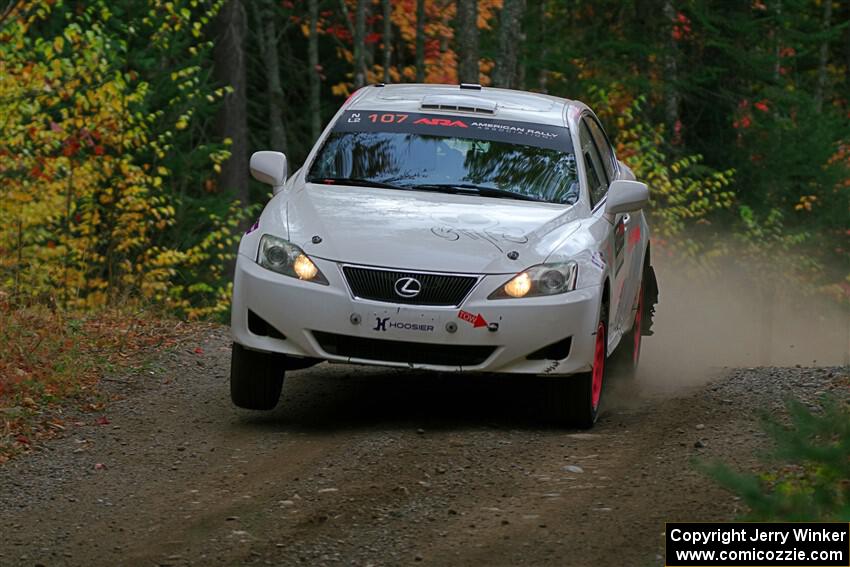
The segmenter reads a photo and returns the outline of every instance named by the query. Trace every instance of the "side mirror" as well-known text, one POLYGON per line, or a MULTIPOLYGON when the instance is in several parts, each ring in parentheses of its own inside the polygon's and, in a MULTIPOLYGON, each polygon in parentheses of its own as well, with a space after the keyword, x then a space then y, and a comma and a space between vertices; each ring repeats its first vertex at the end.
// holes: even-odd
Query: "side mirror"
POLYGON ((285 155, 281 152, 267 151, 258 151, 251 156, 250 163, 250 171, 253 177, 260 182, 272 185, 274 194, 277 194, 281 189, 287 178, 287 160, 285 155))
POLYGON ((608 191, 605 212, 609 214, 614 214, 625 213, 639 210, 643 208, 648 204, 649 198, 649 191, 647 185, 641 182, 625 180, 617 180, 611 183, 608 191))

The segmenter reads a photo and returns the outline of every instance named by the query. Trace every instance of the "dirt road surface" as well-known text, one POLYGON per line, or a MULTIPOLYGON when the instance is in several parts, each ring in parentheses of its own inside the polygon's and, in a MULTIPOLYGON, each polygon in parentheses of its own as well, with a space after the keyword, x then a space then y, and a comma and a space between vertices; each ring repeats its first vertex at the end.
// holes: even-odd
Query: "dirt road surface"
POLYGON ((109 401, 102 414, 66 415, 66 434, 0 468, 0 566, 231 565, 523 565, 640 567, 662 565, 664 521, 729 520, 741 512, 738 500, 695 469, 694 462, 721 460, 743 470, 754 466, 767 441, 758 423, 760 411, 780 411, 786 396, 813 403, 826 391, 848 395, 848 314, 808 298, 767 295, 728 271, 715 281, 680 279, 678 267, 661 265, 662 297, 654 336, 645 341, 641 372, 635 383, 612 382, 605 390, 601 420, 591 432, 566 430, 546 421, 544 393, 535 379, 526 377, 444 375, 326 364, 288 375, 279 407, 268 415, 234 409, 229 400, 228 381, 230 346, 227 328, 200 327, 196 339, 181 350, 161 354, 147 367, 103 382, 109 401))
POLYGON ((0 514, 3 524, 0 565, 548 565, 645 566, 662 564, 664 521, 726 520, 739 513, 739 502, 693 468, 693 460, 721 459, 743 469, 751 465, 765 440, 757 424, 757 410, 780 408, 785 394, 814 401, 820 393, 847 387, 842 368, 765 368, 734 370, 719 378, 675 393, 651 394, 634 385, 616 384, 608 392, 608 409, 591 433, 552 426, 541 413, 543 391, 525 377, 439 375, 328 364, 289 375, 280 407, 267 415, 233 409, 227 395, 229 344, 226 329, 206 330, 193 347, 165 354, 139 374, 105 382, 112 401, 104 412, 109 422, 98 426, 94 414, 80 414, 80 424, 33 455, 14 460, 0 470, 0 514))

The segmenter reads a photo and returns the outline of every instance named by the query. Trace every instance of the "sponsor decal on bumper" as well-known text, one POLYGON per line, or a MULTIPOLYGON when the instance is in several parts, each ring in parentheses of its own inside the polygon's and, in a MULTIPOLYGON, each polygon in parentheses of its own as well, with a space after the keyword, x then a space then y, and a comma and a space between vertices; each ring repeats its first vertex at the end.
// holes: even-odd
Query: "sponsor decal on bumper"
POLYGON ((375 316, 375 325, 373 328, 374 331, 383 332, 390 330, 397 330, 433 333, 435 329, 435 325, 431 324, 405 321, 394 320, 390 317, 385 317, 375 316))
POLYGON ((471 313, 463 310, 458 311, 458 318, 468 323, 472 324, 474 328, 487 327, 488 323, 480 313, 476 314, 471 313))

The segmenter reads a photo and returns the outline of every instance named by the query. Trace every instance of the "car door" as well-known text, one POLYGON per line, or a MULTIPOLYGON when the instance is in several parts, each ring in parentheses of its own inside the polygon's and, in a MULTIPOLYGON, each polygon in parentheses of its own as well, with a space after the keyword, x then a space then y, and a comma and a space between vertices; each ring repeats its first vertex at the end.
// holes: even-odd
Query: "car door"
POLYGON ((611 221, 604 213, 606 195, 610 183, 599 153, 589 129, 585 121, 581 119, 578 124, 581 159, 584 167, 586 181, 592 212, 593 224, 590 230, 600 242, 600 250, 604 261, 609 265, 610 290, 608 323, 609 327, 609 342, 617 326, 616 315, 619 309, 620 285, 616 268, 620 247, 611 221))
MULTIPOLYGON (((612 329, 623 331, 631 324, 633 304, 632 299, 636 297, 640 276, 640 247, 635 245, 641 241, 641 212, 619 214, 615 216, 613 229, 614 249, 614 257, 613 273, 616 289, 611 293, 618 296, 617 306, 614 312, 612 329)), ((620 169, 609 140, 595 116, 587 112, 582 119, 599 153, 602 166, 610 181, 619 178, 620 169)))
POLYGON ((610 147, 601 130, 597 135, 601 134, 605 144, 600 152, 599 146, 593 134, 594 129, 599 128, 588 113, 581 118, 579 125, 579 135, 582 157, 586 173, 589 194, 594 220, 594 232, 605 235, 603 239, 602 251, 609 268, 610 286, 609 327, 609 344, 619 338, 624 320, 623 310, 629 309, 622 300, 627 281, 626 256, 626 231, 628 219, 622 214, 618 214, 612 220, 605 212, 605 201, 610 183, 620 173, 610 147))

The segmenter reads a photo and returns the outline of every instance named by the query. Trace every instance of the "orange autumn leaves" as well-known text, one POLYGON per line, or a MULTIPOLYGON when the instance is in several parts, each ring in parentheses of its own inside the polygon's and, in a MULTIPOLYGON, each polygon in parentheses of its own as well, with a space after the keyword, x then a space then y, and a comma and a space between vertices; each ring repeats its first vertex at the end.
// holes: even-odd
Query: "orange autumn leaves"
POLYGON ((75 417, 99 425, 108 425, 109 419, 102 414, 104 397, 98 390, 97 383, 107 372, 141 364, 150 352, 157 349, 174 347, 197 333, 198 323, 189 324, 177 322, 157 312, 125 309, 102 309, 90 315, 72 315, 43 306, 23 308, 11 306, 0 291, 0 380, 0 464, 16 454, 27 451, 41 441, 74 426, 67 418, 68 401, 90 417, 75 417))
MULTIPOLYGON (((457 83, 457 54, 454 49, 455 37, 456 2, 452 0, 425 0, 425 83, 457 83)), ((393 61, 412 61, 416 47, 416 0, 393 0, 392 5, 392 20, 394 32, 399 34, 405 54, 393 54, 393 61)), ((352 39, 348 24, 335 12, 328 11, 321 14, 319 24, 320 34, 332 34, 343 44, 338 49, 340 57, 349 62, 353 62, 352 39)), ((365 43, 381 49, 384 43, 381 0, 372 0, 369 6, 365 43)), ((478 0, 478 29, 489 30, 495 26, 503 0, 478 0)), ((416 68, 414 64, 394 65, 388 71, 393 82, 415 82, 416 68)), ((374 83, 383 81, 384 71, 379 56, 367 70, 367 82, 374 83)), ((349 76, 332 86, 333 95, 346 96, 353 90, 353 77, 349 76)), ((490 84, 490 74, 494 67, 493 60, 483 58, 480 62, 482 84, 490 84)), ((349 16, 353 17, 357 0, 346 0, 349 16)), ((302 27, 305 37, 309 32, 309 26, 305 23, 302 27)))

